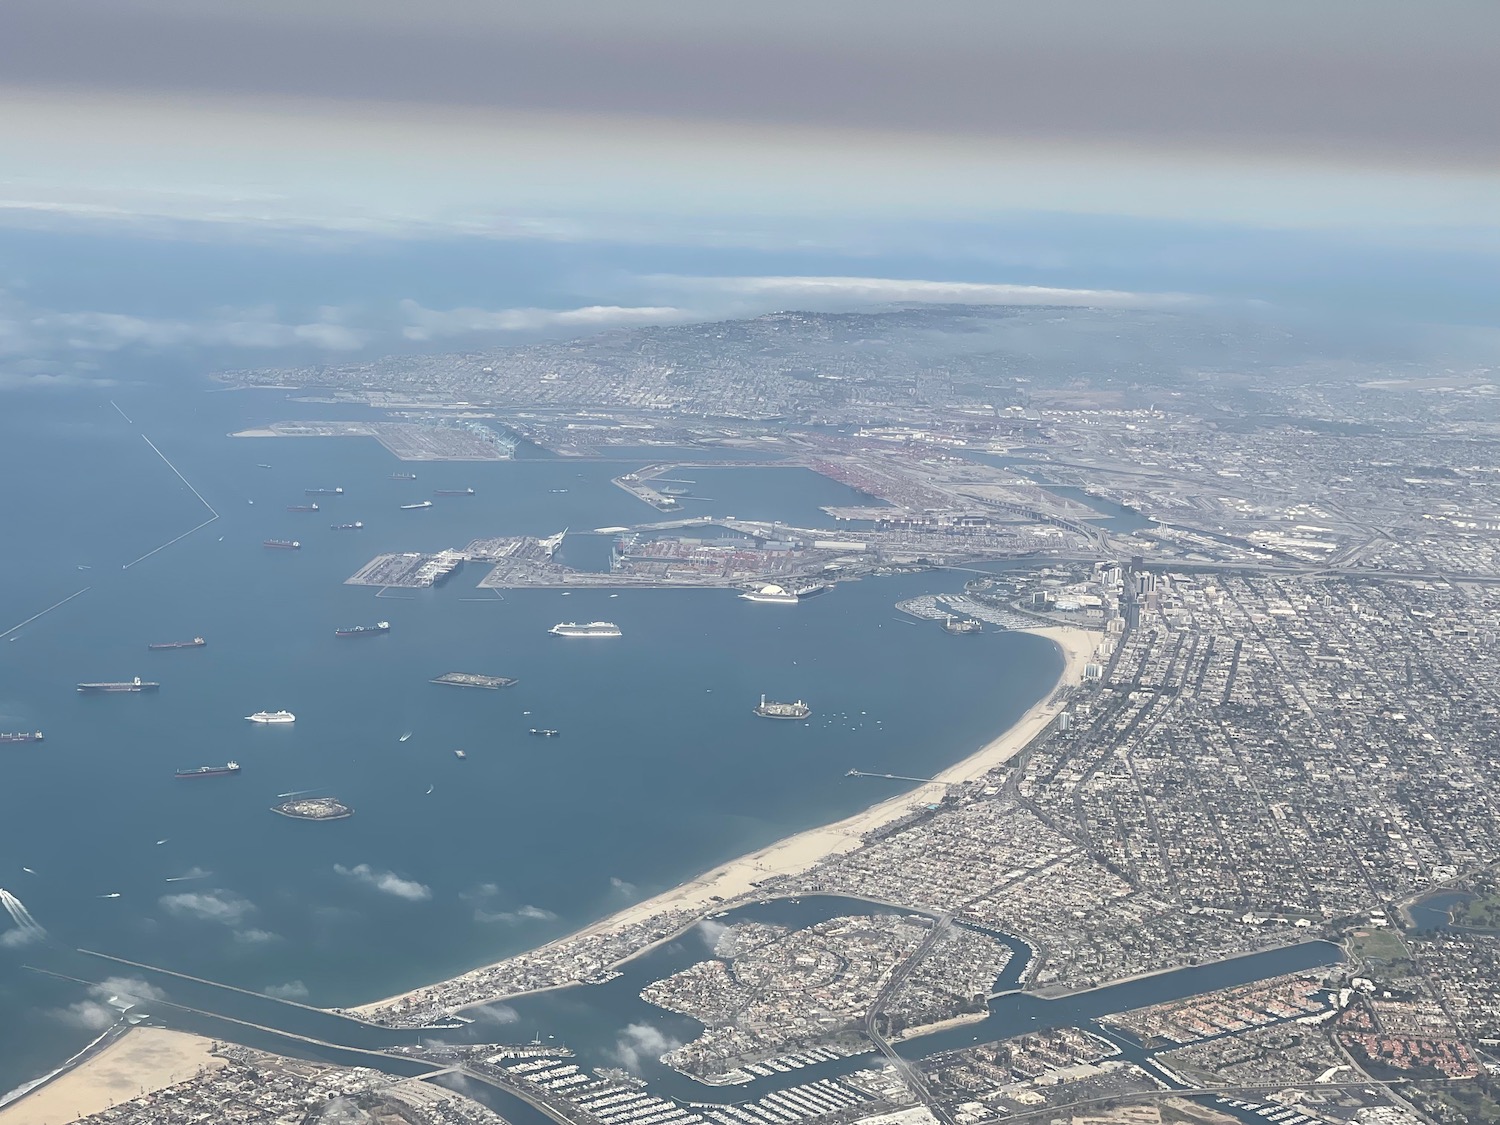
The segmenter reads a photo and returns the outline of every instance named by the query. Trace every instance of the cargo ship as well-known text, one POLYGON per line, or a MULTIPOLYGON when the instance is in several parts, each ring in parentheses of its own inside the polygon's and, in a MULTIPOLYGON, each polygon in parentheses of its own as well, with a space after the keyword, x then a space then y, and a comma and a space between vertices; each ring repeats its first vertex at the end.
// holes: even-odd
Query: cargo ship
POLYGON ((0 744, 15 743, 27 743, 43 741, 43 733, 39 730, 32 732, 22 732, 0 733, 0 744))
POLYGON ((603 621, 595 621, 585 624, 580 624, 573 622, 559 623, 548 629, 551 635, 562 637, 617 637, 623 635, 616 624, 603 621))
POLYGON ((268 539, 263 542, 263 546, 267 548, 294 550, 300 549, 300 542, 294 540, 268 539))
POLYGON ((800 699, 791 703, 768 701, 765 695, 761 695, 760 704, 754 709, 754 714, 760 717, 798 720, 808 718, 811 714, 811 708, 800 699))
POLYGON ((164 650, 205 647, 206 643, 204 637, 199 636, 187 641, 159 642, 148 644, 148 650, 164 650))
POLYGON ((433 506, 433 502, 429 500, 424 501, 400 505, 401 510, 417 510, 429 508, 433 506))
POLYGON ((391 480, 416 480, 416 473, 400 472, 391 473, 391 480))
POLYGON ((560 732, 558 730, 549 728, 530 728, 529 733, 534 736, 547 737, 554 737, 558 736, 560 732))
POLYGON ((330 525, 332 530, 360 530, 364 526, 361 520, 348 523, 330 525))
POLYGON ((378 635, 388 632, 391 624, 387 621, 381 621, 372 626, 360 625, 335 629, 335 635, 341 637, 352 637, 378 635))
POLYGON ((790 591, 779 585, 769 584, 744 592, 739 595, 742 599, 760 603, 783 604, 797 604, 799 600, 798 594, 790 591))
POLYGON ((245 717, 248 721, 265 724, 283 724, 295 722, 295 715, 289 711, 281 710, 276 712, 260 711, 245 717))
POLYGON ((320 511, 319 505, 315 502, 310 504, 296 505, 288 506, 286 511, 296 513, 310 513, 320 511))
POLYGON ((313 488, 304 490, 305 495, 311 496, 324 495, 342 495, 345 490, 341 487, 335 487, 333 488, 313 488))
POLYGON ((469 487, 462 489, 442 489, 434 490, 434 495, 439 497, 454 496, 470 496, 475 494, 474 488, 469 487))
POLYGON ((156 682, 143 681, 140 677, 134 677, 131 681, 113 682, 92 682, 80 683, 76 685, 79 692, 138 692, 155 691, 161 686, 156 682))
POLYGON ((238 774, 240 767, 236 761, 229 761, 223 765, 215 766, 207 765, 189 769, 176 770, 175 778, 182 779, 230 775, 238 774))

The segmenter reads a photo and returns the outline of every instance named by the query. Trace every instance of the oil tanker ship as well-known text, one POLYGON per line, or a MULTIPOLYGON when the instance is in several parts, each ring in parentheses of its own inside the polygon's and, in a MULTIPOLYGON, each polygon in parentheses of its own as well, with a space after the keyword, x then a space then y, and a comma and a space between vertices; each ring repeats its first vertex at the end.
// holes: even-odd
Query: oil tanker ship
POLYGON ((199 636, 187 641, 157 642, 148 644, 148 650, 166 650, 203 647, 207 644, 203 637, 199 636))
POLYGON ((0 732, 0 744, 15 743, 27 743, 43 741, 43 733, 39 730, 31 732, 0 732))
POLYGON ((396 472, 391 474, 391 480, 413 480, 417 479, 415 473, 403 472, 396 472))
POLYGON ((345 490, 341 487, 335 487, 333 488, 312 488, 304 490, 304 494, 309 496, 326 495, 342 495, 345 490))
POLYGON ((78 692, 145 692, 158 690, 160 685, 156 682, 143 681, 140 677, 134 677, 131 681, 111 682, 92 682, 78 683, 76 687, 78 692))
POLYGON ((293 550, 300 549, 300 542, 294 540, 268 539, 263 541, 263 546, 267 548, 293 550))
POLYGON ((434 505, 430 499, 424 501, 399 505, 401 510, 418 510, 430 508, 434 505))
POLYGON ((175 778, 182 779, 234 775, 240 771, 240 765, 234 761, 229 761, 223 765, 215 766, 207 765, 189 769, 183 769, 175 771, 175 778))
POLYGON ((471 496, 475 494, 474 488, 469 487, 461 489, 442 489, 434 490, 434 496, 442 497, 461 496, 471 496))
POLYGON ((381 621, 372 626, 361 625, 348 627, 343 627, 335 629, 335 635, 341 637, 352 637, 378 635, 388 632, 391 624, 387 621, 381 621))

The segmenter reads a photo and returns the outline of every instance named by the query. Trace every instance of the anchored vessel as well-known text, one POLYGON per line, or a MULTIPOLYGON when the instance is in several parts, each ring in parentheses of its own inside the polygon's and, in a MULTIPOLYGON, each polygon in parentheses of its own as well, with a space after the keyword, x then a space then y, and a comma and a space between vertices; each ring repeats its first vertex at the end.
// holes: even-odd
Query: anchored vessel
POLYGON ((467 755, 463 749, 454 749, 454 756, 459 759, 465 759, 467 755))
POLYGON ((43 741, 43 733, 39 730, 32 732, 22 732, 0 733, 0 744, 9 743, 26 743, 43 741))
POLYGON ((198 636, 188 641, 159 642, 147 644, 149 650, 164 650, 205 647, 206 643, 204 637, 198 636))
POLYGON ((424 501, 400 505, 401 510, 416 510, 429 508, 433 506, 433 502, 429 500, 424 501))
POLYGON ((138 692, 155 691, 161 686, 156 682, 143 681, 140 677, 134 677, 131 681, 113 682, 90 682, 77 684, 77 691, 82 692, 138 692))
POLYGON ((585 624, 579 624, 574 622, 560 623, 553 626, 549 631, 551 635, 563 637, 617 637, 623 635, 618 626, 611 622, 596 621, 585 624))
POLYGON ((260 711, 246 717, 248 721, 265 724, 283 724, 295 722, 295 714, 285 710, 274 711, 260 711))
POLYGON ((440 489, 434 490, 434 495, 439 497, 452 496, 468 496, 476 494, 474 488, 469 487, 462 489, 440 489))
POLYGON ((272 807, 271 811, 291 818, 322 821, 346 818, 353 815, 353 809, 332 797, 294 799, 272 807))
POLYGON ((469 673, 451 672, 433 678, 428 682, 444 685, 495 690, 511 686, 518 681, 510 678, 469 673))
POLYGON ((294 540, 268 539, 263 541, 263 546, 267 548, 295 550, 300 548, 300 542, 294 540))
POLYGON ((554 737, 558 736, 560 732, 558 730, 549 728, 530 728, 529 734, 536 736, 547 737, 554 737))
POLYGON ((391 480, 416 480, 416 474, 407 472, 396 472, 391 474, 391 480))
POLYGON ((342 637, 351 637, 375 635, 379 635, 389 631, 390 625, 388 621, 381 621, 372 626, 362 625, 335 629, 335 635, 342 637))
POLYGON ((984 622, 974 618, 956 617, 950 616, 945 618, 943 626, 948 633, 956 635, 975 634, 983 632, 984 622))
POLYGON ((364 525, 361 521, 355 521, 351 523, 347 523, 331 525, 331 529, 336 530, 355 530, 362 529, 364 525))
POLYGON ((240 771, 239 763, 231 760, 223 765, 207 765, 189 769, 176 770, 175 778, 182 779, 234 775, 240 771))
POLYGON ((807 719, 811 713, 810 707, 800 699, 792 703, 769 701, 763 693, 758 706, 754 710, 754 714, 761 717, 780 719, 807 719))
POLYGON ((341 487, 335 487, 333 488, 312 488, 304 490, 305 494, 310 496, 321 495, 342 495, 345 490, 341 487))
POLYGON ((315 501, 314 503, 301 505, 292 505, 287 507, 287 511, 292 512, 315 512, 320 510, 319 506, 315 501))

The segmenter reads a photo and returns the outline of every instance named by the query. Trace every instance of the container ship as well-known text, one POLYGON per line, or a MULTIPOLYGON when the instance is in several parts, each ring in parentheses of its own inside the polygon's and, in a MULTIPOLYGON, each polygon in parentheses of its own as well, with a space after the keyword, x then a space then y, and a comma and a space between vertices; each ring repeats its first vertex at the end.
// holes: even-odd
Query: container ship
POLYGON ((295 715, 289 711, 281 710, 276 712, 260 711, 245 717, 249 721, 264 724, 287 724, 295 721, 295 715))
POLYGON ((294 540, 268 539, 263 542, 263 546, 267 548, 294 550, 300 549, 300 542, 294 540))
POLYGON ((470 496, 475 494, 475 489, 471 487, 461 489, 442 489, 434 490, 434 496, 442 497, 451 496, 470 496))
POLYGON ((232 775, 238 774, 240 767, 236 761, 230 761, 222 765, 215 766, 207 765, 189 769, 184 769, 175 771, 175 778, 182 779, 232 775))
POLYGON ((798 720, 808 718, 811 714, 811 709, 805 702, 800 699, 792 703, 768 701, 765 695, 761 695, 760 704, 754 709, 754 714, 760 717, 798 720))
POLYGON ((78 692, 138 692, 157 691, 160 685, 156 682, 143 681, 140 677, 134 677, 131 681, 111 682, 92 682, 80 683, 76 684, 78 692))
POLYGON ((335 635, 341 637, 353 637, 384 634, 389 631, 391 624, 387 621, 381 621, 372 626, 360 625, 335 629, 335 635))
POLYGON ((407 472, 396 472, 391 474, 391 480, 416 480, 416 474, 407 472))
POLYGON ((326 495, 342 495, 345 490, 341 487, 335 487, 333 488, 312 488, 304 490, 304 494, 309 496, 326 495))
POLYGON ((558 730, 550 728, 529 728, 530 735, 542 737, 557 737, 560 733, 558 730))
POLYGON ((429 508, 433 506, 433 502, 429 500, 424 501, 400 505, 401 510, 417 510, 429 508))
POLYGON ((0 732, 0 744, 41 742, 44 738, 43 733, 39 730, 31 732, 0 732))
POLYGON ((330 525, 332 530, 360 530, 364 526, 361 520, 348 523, 330 525))
POLYGON ((616 624, 603 621, 595 621, 585 624, 579 624, 574 622, 558 623, 548 630, 551 635, 562 637, 617 637, 623 635, 616 624))
POLYGON ((148 650, 164 650, 205 647, 206 643, 204 637, 198 636, 186 641, 160 642, 148 644, 148 650))

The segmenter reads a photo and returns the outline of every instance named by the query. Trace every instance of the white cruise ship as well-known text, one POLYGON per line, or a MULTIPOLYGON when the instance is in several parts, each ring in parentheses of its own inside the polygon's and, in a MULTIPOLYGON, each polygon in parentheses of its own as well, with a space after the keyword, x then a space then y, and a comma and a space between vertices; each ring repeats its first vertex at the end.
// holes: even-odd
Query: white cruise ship
POLYGON ((798 594, 790 591, 779 585, 770 584, 739 594, 742 599, 758 602, 777 604, 796 604, 799 600, 798 594))
POLYGON ((267 724, 278 724, 291 723, 295 721, 295 715, 286 710, 274 711, 260 711, 245 717, 252 722, 267 724))
POLYGON ((549 631, 551 635, 563 637, 617 637, 623 635, 618 626, 611 622, 596 621, 585 624, 579 624, 574 622, 560 623, 553 626, 549 631))

